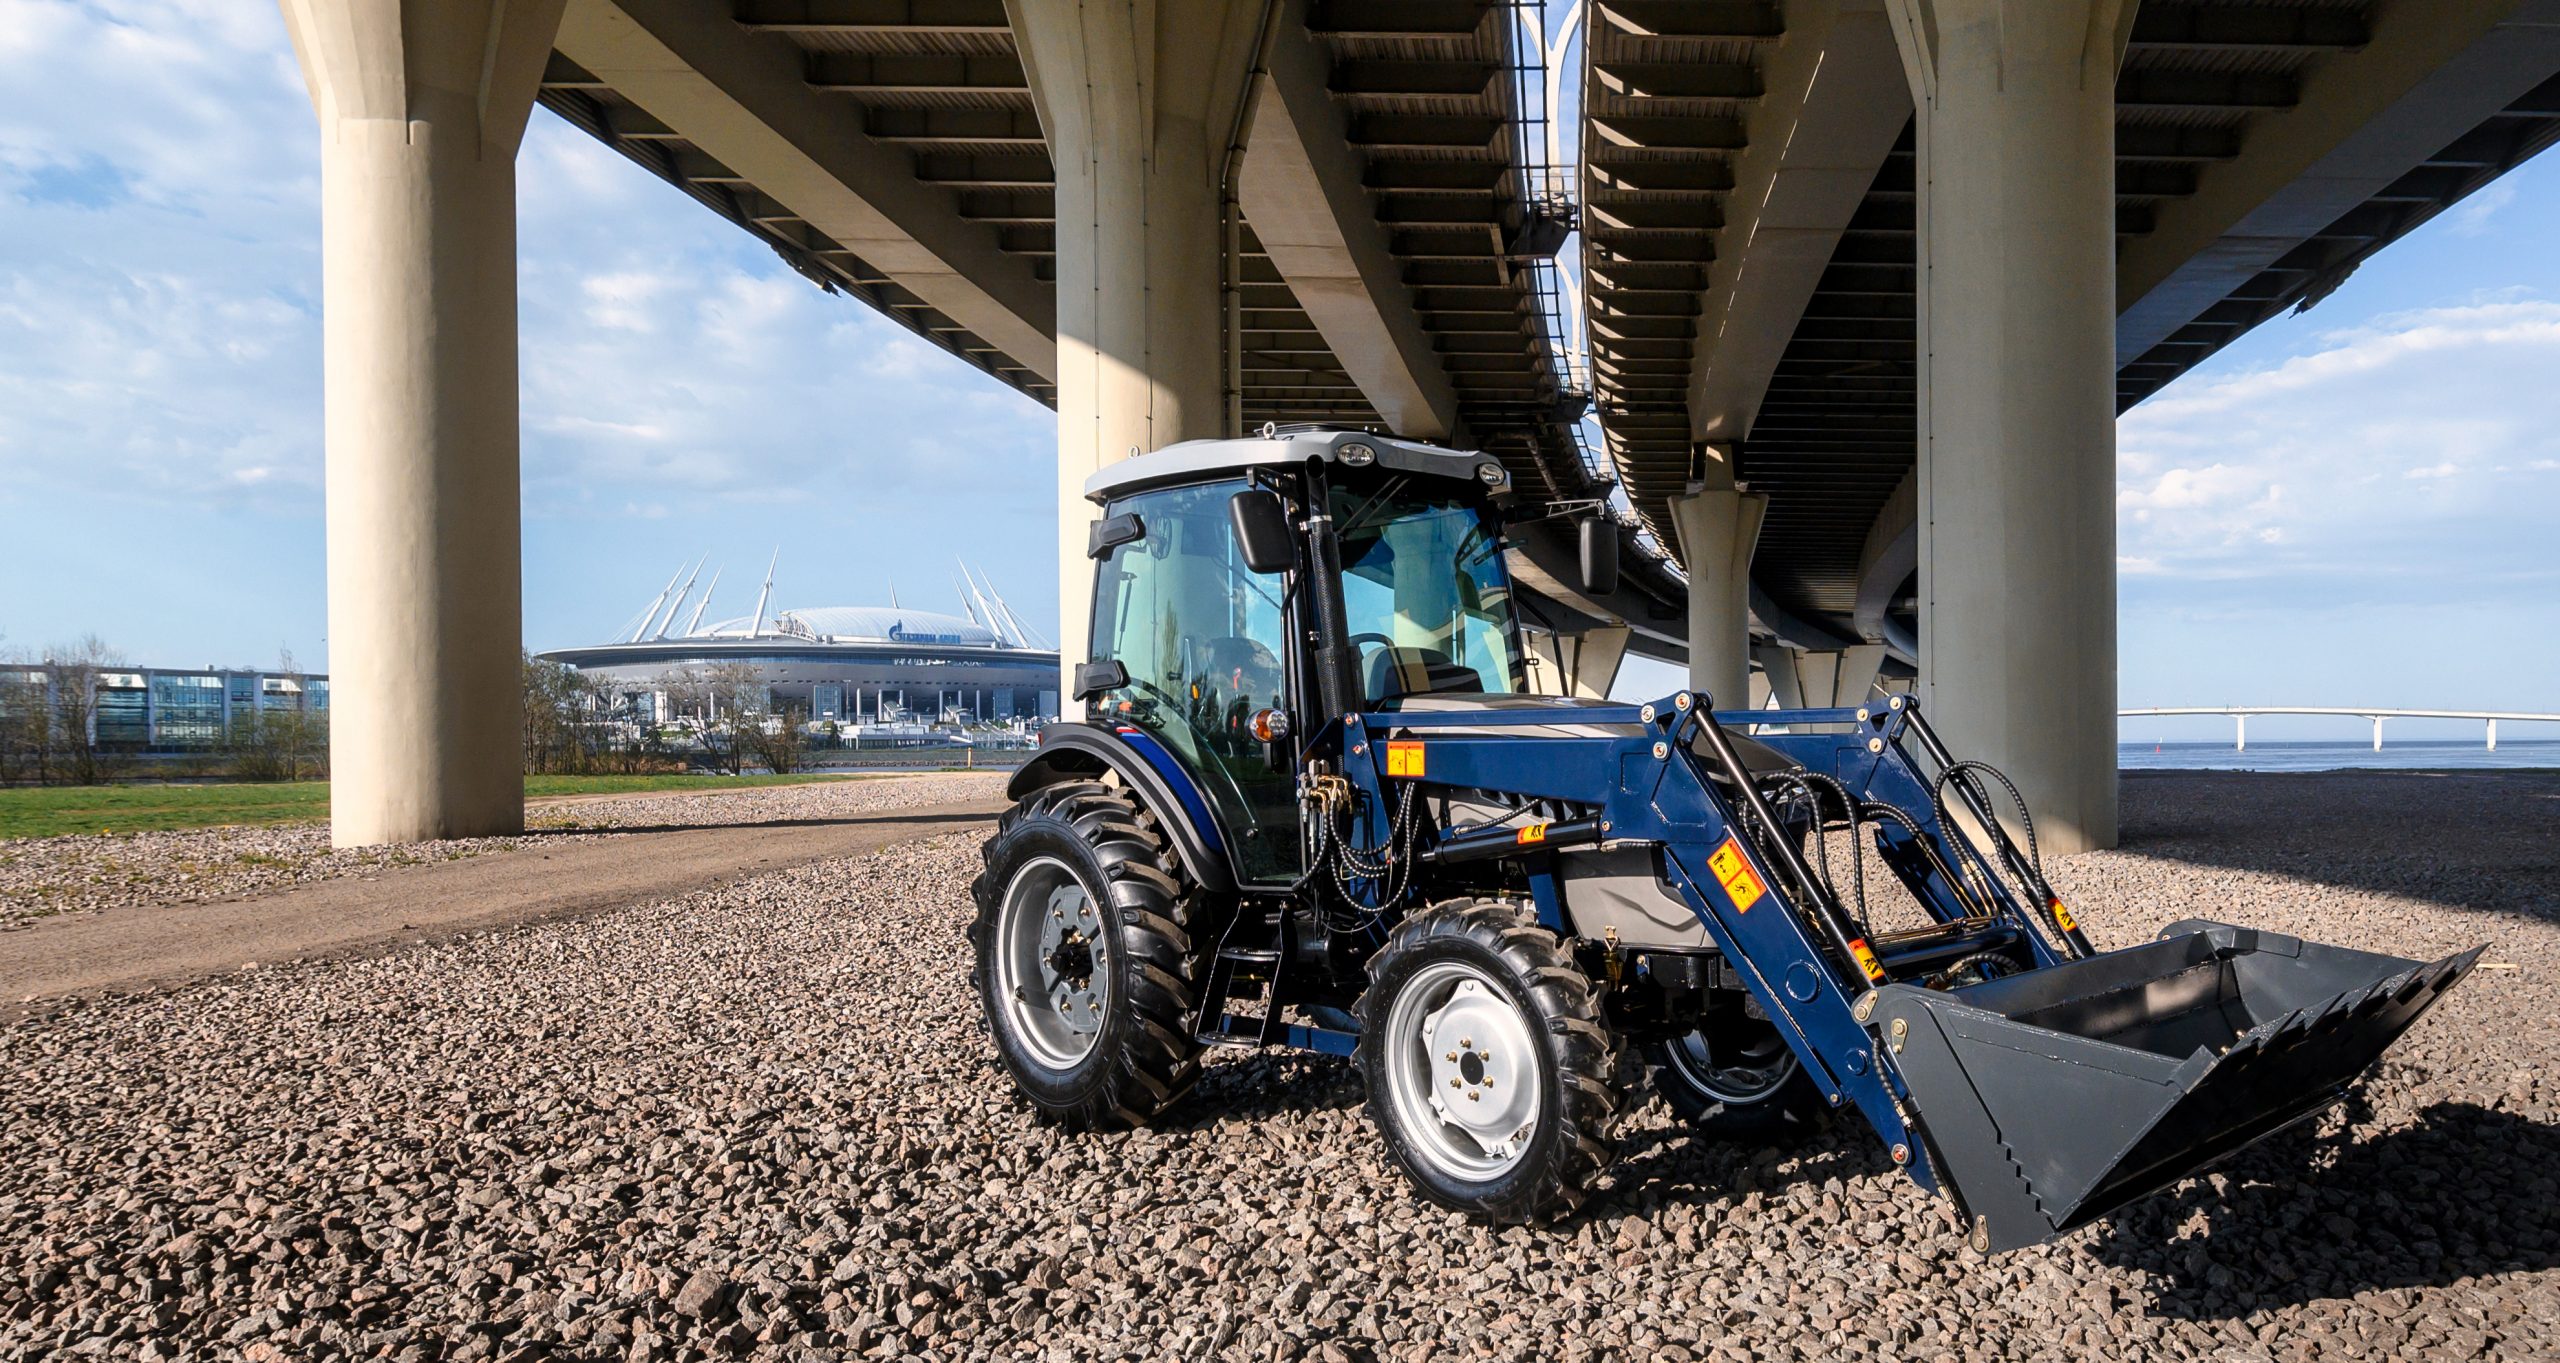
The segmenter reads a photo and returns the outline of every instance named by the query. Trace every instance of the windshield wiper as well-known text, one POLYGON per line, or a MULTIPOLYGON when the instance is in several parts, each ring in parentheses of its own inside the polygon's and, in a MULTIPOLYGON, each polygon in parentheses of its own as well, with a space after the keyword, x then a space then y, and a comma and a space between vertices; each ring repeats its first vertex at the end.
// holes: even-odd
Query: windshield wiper
POLYGON ((1402 488, 1407 479, 1404 475, 1397 475, 1355 511, 1353 515, 1337 528, 1337 536, 1346 537, 1354 530, 1362 526, 1370 512, 1391 495, 1402 488))

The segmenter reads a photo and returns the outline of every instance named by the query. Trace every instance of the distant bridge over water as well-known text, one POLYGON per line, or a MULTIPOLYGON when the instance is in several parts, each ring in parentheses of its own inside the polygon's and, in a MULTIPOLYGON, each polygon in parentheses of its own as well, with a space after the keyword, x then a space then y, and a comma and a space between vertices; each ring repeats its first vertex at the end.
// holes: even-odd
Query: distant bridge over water
POLYGON ((2483 720, 2488 750, 2496 750, 2500 721, 2560 724, 2560 713, 2463 710, 2336 707, 2232 706, 2228 707, 2155 707, 2119 710, 2119 718, 2210 715, 2232 717, 2235 721, 2235 750, 2245 751, 2247 719, 2259 715, 2354 716, 2372 722, 2372 747, 2378 752, 2383 746, 2384 721, 2397 718, 2483 720))

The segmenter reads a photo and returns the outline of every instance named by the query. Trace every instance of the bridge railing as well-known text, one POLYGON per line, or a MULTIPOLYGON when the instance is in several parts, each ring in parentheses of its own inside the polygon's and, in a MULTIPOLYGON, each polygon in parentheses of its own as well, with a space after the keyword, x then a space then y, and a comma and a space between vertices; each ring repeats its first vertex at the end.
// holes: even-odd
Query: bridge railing
POLYGON ((2385 720, 2398 718, 2459 719, 2485 722, 2486 750, 2496 750, 2500 722, 2560 723, 2560 713, 2501 711, 2347 707, 2227 706, 2223 707, 2148 707, 2119 710, 2119 718, 2214 715, 2235 719, 2235 751, 2246 751, 2246 721, 2257 715, 2354 716, 2372 722, 2372 748, 2381 751, 2385 720))

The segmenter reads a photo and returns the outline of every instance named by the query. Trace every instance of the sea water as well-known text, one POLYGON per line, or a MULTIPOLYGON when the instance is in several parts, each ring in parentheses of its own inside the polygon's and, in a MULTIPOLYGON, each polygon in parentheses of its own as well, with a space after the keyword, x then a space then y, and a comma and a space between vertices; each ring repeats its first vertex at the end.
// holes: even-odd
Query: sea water
POLYGON ((2438 770, 2560 769, 2560 740, 2519 740, 2502 735, 2498 749, 2489 752, 2482 740, 2394 739, 2386 731, 2384 747, 2376 752, 2368 741, 2252 741, 2246 750, 2236 750, 2230 741, 2127 742, 2119 744, 2119 767, 2128 770, 2228 770, 2294 772, 2351 769, 2438 770))

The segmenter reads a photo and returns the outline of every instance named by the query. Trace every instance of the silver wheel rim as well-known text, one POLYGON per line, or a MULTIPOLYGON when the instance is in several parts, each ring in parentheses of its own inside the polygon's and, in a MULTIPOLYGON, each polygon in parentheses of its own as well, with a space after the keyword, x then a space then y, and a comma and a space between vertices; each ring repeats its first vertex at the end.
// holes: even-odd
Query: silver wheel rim
POLYGON ((1094 1049, 1110 1000, 1109 937, 1095 902, 1067 866, 1054 858, 1040 856, 1017 870, 1007 887, 997 927, 995 964, 999 1002, 1017 1038, 1038 1064, 1054 1070, 1070 1070, 1094 1049))
POLYGON ((1464 1181, 1482 1182, 1501 1177, 1521 1161, 1533 1134, 1543 1097, 1538 1035, 1524 1012, 1487 972, 1465 961, 1439 961, 1424 966, 1407 979, 1391 1003, 1383 1037, 1390 1050, 1386 1079, 1393 1108, 1413 1150, 1439 1173, 1464 1181))
POLYGON ((1703 1031, 1685 1035, 1666 1049, 1666 1059, 1684 1082, 1714 1101, 1733 1106, 1746 1106, 1768 1098, 1795 1074, 1800 1061, 1773 1029, 1761 1043, 1741 1049, 1739 1055, 1721 1055, 1709 1046, 1703 1031))

